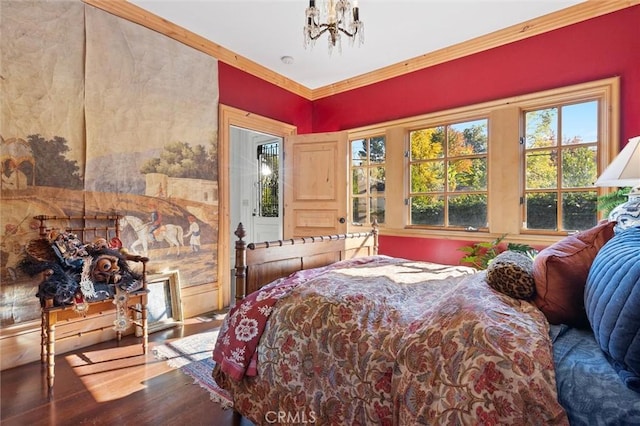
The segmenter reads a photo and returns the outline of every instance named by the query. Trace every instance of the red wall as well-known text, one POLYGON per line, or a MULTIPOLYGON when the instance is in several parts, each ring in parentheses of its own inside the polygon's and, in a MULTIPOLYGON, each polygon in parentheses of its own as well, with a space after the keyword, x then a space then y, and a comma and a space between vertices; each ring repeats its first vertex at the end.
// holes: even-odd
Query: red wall
POLYGON ((313 132, 342 130, 506 97, 616 76, 621 76, 622 110, 621 136, 623 141, 640 134, 640 6, 636 6, 547 33, 364 87, 335 95, 315 101, 313 107, 313 132))
MULTIPOLYGON (((314 132, 342 130, 496 99, 615 76, 621 76, 621 145, 625 144, 627 139, 640 134, 640 5, 524 40, 357 89, 314 101, 314 132)), ((470 242, 461 241, 388 236, 380 235, 380 253, 410 259, 419 259, 448 264, 458 264, 463 254, 458 248, 470 242)))
POLYGON ((475 241, 449 240, 440 240, 392 236, 387 236, 381 235, 379 238, 379 253, 395 257, 399 257, 414 260, 426 260, 437 263, 448 264, 459 264, 459 260, 466 254, 458 249, 463 246, 473 244, 475 241))
POLYGON ((374 84, 335 95, 312 102, 224 63, 219 62, 219 87, 221 103, 298 126, 299 133, 321 132, 341 130, 527 93, 616 76, 621 76, 622 108, 621 138, 623 142, 640 133, 640 5, 639 5, 537 36, 374 84))
MULTIPOLYGON (((619 11, 534 37, 367 86, 311 102, 220 62, 219 68, 220 102, 232 106, 297 125, 300 133, 343 130, 426 113, 615 76, 621 77, 621 146, 632 136, 640 135, 640 5, 619 11)), ((384 236, 380 236, 380 253, 412 259, 422 259, 442 263, 457 264, 462 254, 458 248, 468 242, 384 236)))
POLYGON ((220 103, 293 125, 297 126, 299 133, 312 133, 312 102, 304 98, 224 63, 219 61, 219 89, 220 103))

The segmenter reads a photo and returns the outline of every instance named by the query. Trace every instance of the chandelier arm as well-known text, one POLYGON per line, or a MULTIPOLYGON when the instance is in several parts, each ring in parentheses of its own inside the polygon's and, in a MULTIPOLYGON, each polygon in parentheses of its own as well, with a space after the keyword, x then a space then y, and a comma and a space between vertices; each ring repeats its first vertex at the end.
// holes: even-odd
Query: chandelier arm
POLYGON ((350 32, 347 30, 341 27, 338 27, 337 29, 345 34, 350 37, 354 37, 357 33, 358 32, 357 28, 353 31, 355 32, 350 32))
POLYGON ((330 30, 331 25, 327 24, 319 24, 321 25, 317 25, 316 28, 323 28, 314 36, 313 37, 310 33, 309 35, 309 37, 311 40, 315 40, 319 38, 325 33, 330 30))

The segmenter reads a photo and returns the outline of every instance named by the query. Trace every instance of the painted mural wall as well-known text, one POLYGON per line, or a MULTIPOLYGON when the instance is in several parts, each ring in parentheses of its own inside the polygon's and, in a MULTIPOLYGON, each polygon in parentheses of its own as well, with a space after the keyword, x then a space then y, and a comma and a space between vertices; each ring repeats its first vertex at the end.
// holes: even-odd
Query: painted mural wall
POLYGON ((218 204, 217 148, 218 132, 218 60, 162 35, 84 4, 80 1, 3 1, 1 5, 2 42, 0 68, 2 94, 0 108, 1 189, 0 226, 1 276, 0 318, 2 327, 39 319, 39 302, 35 295, 38 285, 17 267, 29 240, 39 237, 35 215, 85 216, 116 213, 123 215, 121 239, 128 252, 149 256, 149 272, 178 271, 182 288, 212 283, 216 280, 218 204))

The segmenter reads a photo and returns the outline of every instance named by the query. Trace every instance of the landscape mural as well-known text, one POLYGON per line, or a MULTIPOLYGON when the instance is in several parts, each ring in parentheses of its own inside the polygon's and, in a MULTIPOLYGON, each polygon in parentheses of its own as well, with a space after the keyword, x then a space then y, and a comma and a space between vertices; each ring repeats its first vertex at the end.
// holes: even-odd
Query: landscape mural
POLYGON ((39 319, 39 302, 35 295, 38 285, 17 267, 28 242, 38 236, 38 222, 33 219, 34 215, 84 216, 120 213, 121 240, 129 252, 149 256, 149 272, 178 271, 182 288, 215 282, 218 232, 217 119, 218 110, 217 60, 152 31, 84 4, 79 1, 3 1, 1 14, 3 33, 0 70, 2 90, 0 134, 1 177, 0 240, 0 320, 3 327, 39 319))

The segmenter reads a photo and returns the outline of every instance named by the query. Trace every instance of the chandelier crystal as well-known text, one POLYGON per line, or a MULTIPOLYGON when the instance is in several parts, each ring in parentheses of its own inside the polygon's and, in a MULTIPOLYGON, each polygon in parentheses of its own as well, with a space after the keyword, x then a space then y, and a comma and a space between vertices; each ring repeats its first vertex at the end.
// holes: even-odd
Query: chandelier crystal
POLYGON ((310 46, 313 48, 316 40, 326 33, 328 33, 328 45, 330 54, 336 45, 341 54, 341 35, 346 35, 349 39, 350 45, 353 46, 356 36, 360 46, 364 41, 364 27, 363 23, 359 18, 359 13, 358 0, 354 0, 353 3, 349 0, 330 0, 323 2, 322 13, 316 6, 316 0, 309 0, 309 6, 306 10, 306 21, 303 29, 304 35, 304 47, 310 46), (323 17, 326 17, 326 23, 323 23, 323 17))

